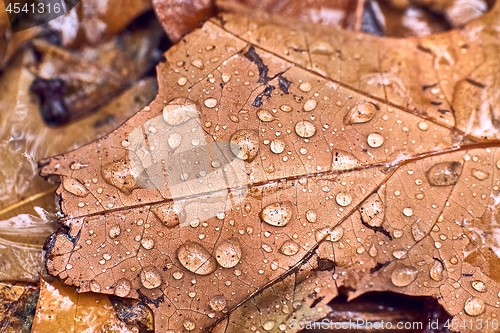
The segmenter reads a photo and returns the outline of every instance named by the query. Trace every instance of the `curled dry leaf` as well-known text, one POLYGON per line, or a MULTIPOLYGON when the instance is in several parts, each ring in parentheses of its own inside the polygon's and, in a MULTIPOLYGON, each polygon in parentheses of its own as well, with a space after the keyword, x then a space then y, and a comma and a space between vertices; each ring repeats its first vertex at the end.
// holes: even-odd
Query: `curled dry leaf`
MULTIPOLYGON (((482 71, 498 42, 489 32, 498 24, 499 5, 480 21, 443 35, 403 40, 377 38, 358 33, 295 25, 291 27, 252 17, 228 14, 208 22, 166 53, 166 61, 158 66, 159 96, 108 137, 69 153, 39 162, 44 176, 60 175, 64 183, 58 188, 64 224, 70 228, 52 235, 46 243, 48 271, 78 289, 144 299, 154 311, 156 331, 206 331, 247 298, 259 293, 316 255, 323 270, 312 283, 324 304, 336 294, 333 286, 348 286, 352 297, 371 290, 385 290, 438 297, 444 308, 459 320, 497 317, 500 286, 495 236, 500 174, 496 95, 488 95, 499 73, 482 71), (89 192, 83 193, 63 179, 82 184, 89 192), (456 95, 456 88, 470 91, 471 95, 456 95), (479 131, 477 120, 487 129, 486 135, 479 131), (466 108, 466 103, 477 105, 477 109, 466 108)), ((289 316, 274 325, 288 324, 289 316)), ((311 307, 317 299, 307 299, 311 307)))
POLYGON ((83 294, 78 294, 71 288, 63 285, 58 281, 50 282, 40 278, 40 293, 31 332, 57 332, 66 333, 75 332, 87 332, 87 331, 103 333, 128 333, 137 332, 137 328, 129 327, 117 318, 112 305, 107 295, 96 295, 91 293, 83 294))

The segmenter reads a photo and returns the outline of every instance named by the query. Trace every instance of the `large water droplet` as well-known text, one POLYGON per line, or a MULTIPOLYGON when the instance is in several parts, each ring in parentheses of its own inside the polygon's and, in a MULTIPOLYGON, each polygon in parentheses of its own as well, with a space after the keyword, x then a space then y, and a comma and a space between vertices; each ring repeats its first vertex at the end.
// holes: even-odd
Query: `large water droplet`
POLYGON ((63 188, 72 194, 79 197, 83 197, 87 196, 89 192, 87 188, 78 180, 74 178, 65 176, 63 176, 62 179, 63 188))
POLYGON ((270 144, 270 148, 273 153, 279 154, 283 152, 285 148, 285 143, 282 141, 278 139, 273 139, 270 144))
POLYGON ((134 189, 138 188, 135 178, 132 174, 128 164, 125 159, 121 159, 107 164, 101 167, 101 174, 103 178, 107 183, 116 187, 125 194, 129 195, 134 189))
POLYGON ((279 202, 271 204, 265 207, 259 214, 262 221, 267 223, 273 226, 285 226, 291 220, 292 216, 292 203, 289 201, 285 201, 283 202, 279 202))
POLYGON ((285 255, 290 256, 294 255, 299 252, 299 247, 297 243, 291 240, 287 240, 282 244, 279 251, 285 255))
POLYGON ((418 273, 417 269, 411 266, 407 266, 402 264, 397 264, 394 269, 391 275, 391 280, 394 285, 398 287, 402 287, 407 286, 411 283, 416 279, 418 273))
POLYGON ((198 116, 198 110, 196 105, 193 101, 183 98, 176 98, 168 103, 163 109, 163 118, 167 124, 173 126, 177 126, 185 122, 191 118, 194 118, 198 116))
POLYGON ((266 110, 262 110, 262 109, 257 111, 257 115, 260 121, 261 120, 263 122, 270 122, 274 120, 275 119, 274 115, 270 112, 266 110))
POLYGON ((216 295, 212 297, 211 297, 209 301, 209 304, 213 311, 223 311, 226 307, 226 300, 224 296, 222 295, 216 295))
POLYGON ((263 329, 266 331, 270 331, 275 327, 276 323, 276 322, 272 320, 269 320, 265 322, 262 325, 263 329))
POLYGON ((352 201, 352 197, 349 193, 341 192, 336 195, 336 201, 340 206, 345 207, 349 205, 352 201))
POLYGON ((297 135, 303 138, 309 138, 315 135, 316 131, 316 128, 313 123, 303 120, 305 121, 300 121, 296 123, 295 127, 295 131, 297 135))
POLYGON ((179 247, 177 251, 177 257, 179 261, 185 268, 194 273, 201 275, 207 275, 212 273, 217 267, 217 262, 211 255, 202 245, 191 241, 187 241, 179 247))
POLYGON ((316 107, 317 105, 317 101, 312 99, 309 99, 304 103, 303 110, 307 112, 313 111, 316 107))
POLYGON ((333 156, 332 165, 333 170, 345 170, 354 168, 360 166, 361 164, 358 159, 351 154, 342 150, 333 150, 332 153, 333 156))
POLYGON ((358 123, 365 123, 371 120, 374 116, 377 110, 374 104, 370 103, 359 103, 354 107, 344 116, 343 121, 344 125, 350 125, 358 123))
POLYGON ((490 174, 487 172, 482 170, 476 169, 472 169, 471 171, 472 177, 473 175, 476 179, 481 180, 481 181, 486 179, 489 178, 490 174))
POLYGON ((116 282, 114 290, 115 295, 121 297, 125 297, 130 293, 131 289, 131 284, 129 280, 127 279, 120 279, 116 282))
POLYGON ((470 316, 478 316, 482 314, 485 310, 485 305, 484 301, 478 298, 472 297, 465 302, 464 309, 465 313, 469 315, 470 316))
POLYGON ((315 211, 313 210, 308 210, 305 215, 307 221, 311 223, 315 223, 317 220, 317 215, 315 211))
POLYGON ((151 238, 142 238, 141 240, 141 244, 143 248, 149 250, 154 248, 155 244, 153 239, 151 238))
POLYGON ((160 286, 162 282, 161 276, 158 270, 153 266, 147 266, 142 270, 140 274, 141 282, 144 287, 148 289, 152 289, 156 288, 160 286))
POLYGON ((99 293, 101 289, 101 288, 100 284, 96 281, 95 280, 91 280, 89 284, 89 287, 92 292, 99 293))
POLYGON ((252 130, 244 129, 236 132, 231 136, 230 141, 231 145, 230 146, 231 150, 236 157, 247 162, 251 162, 257 155, 259 148, 258 132, 256 130, 252 130))
POLYGON ((442 162, 434 165, 426 172, 426 176, 430 184, 434 186, 443 186, 454 185, 457 183, 463 169, 463 165, 459 162, 442 162))
POLYGON ((477 291, 483 293, 487 291, 487 289, 485 283, 481 281, 477 280, 471 282, 472 287, 477 291))
POLYGON ((190 320, 187 320, 183 322, 183 326, 187 331, 191 331, 195 329, 196 327, 195 323, 194 322, 190 320))
POLYGON ((373 148, 377 148, 381 146, 384 142, 384 138, 381 134, 377 133, 372 133, 368 135, 367 140, 368 145, 373 148))
POLYGON ((235 266, 239 263, 242 254, 241 247, 237 239, 233 238, 229 238, 221 242, 217 247, 215 251, 216 260, 222 267, 227 268, 231 268, 235 266))
POLYGON ((361 205, 359 209, 361 216, 363 222, 373 227, 377 227, 381 226, 384 220, 385 214, 385 206, 378 193, 374 193, 368 197, 361 205))
POLYGON ((179 214, 175 209, 174 205, 170 202, 162 204, 151 206, 151 211, 158 217, 166 227, 171 228, 176 226, 184 221, 185 217, 183 214, 179 214))
POLYGON ((182 135, 178 133, 172 133, 168 138, 167 142, 170 148, 174 149, 178 147, 182 142, 182 135))
POLYGON ((434 262, 430 269, 430 271, 429 273, 431 278, 436 281, 441 281, 443 278, 443 266, 439 261, 435 260, 434 261, 434 262))

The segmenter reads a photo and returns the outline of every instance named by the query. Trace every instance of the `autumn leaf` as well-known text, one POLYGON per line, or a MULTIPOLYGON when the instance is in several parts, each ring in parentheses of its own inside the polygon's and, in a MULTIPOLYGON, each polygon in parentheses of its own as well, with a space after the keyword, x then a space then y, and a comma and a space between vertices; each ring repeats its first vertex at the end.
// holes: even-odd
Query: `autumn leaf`
POLYGON ((84 332, 88 330, 95 332, 113 332, 130 333, 138 330, 127 326, 117 318, 111 303, 106 295, 78 294, 71 288, 64 286, 58 281, 49 282, 40 278, 40 293, 31 332, 44 332, 49 331, 70 333, 71 332, 84 332))
POLYGON ((69 228, 52 235, 46 243, 48 272, 84 292, 91 291, 144 300, 155 313, 155 331, 205 331, 219 323, 218 329, 226 330, 227 315, 246 300, 286 282, 299 269, 317 274, 294 283, 304 283, 293 296, 303 302, 295 311, 260 323, 264 330, 294 329, 288 326, 291 318, 307 318, 315 304, 324 305, 336 295, 338 286, 347 286, 352 298, 369 291, 380 290, 436 297, 446 310, 458 320, 484 320, 497 316, 499 286, 496 234, 499 177, 496 78, 494 59, 498 43, 494 30, 498 23, 498 4, 488 14, 458 30, 439 35, 404 39, 379 38, 359 33, 298 24, 288 25, 239 14, 224 14, 218 19, 213 19, 171 48, 158 68, 159 93, 156 99, 110 135, 72 152, 39 162, 44 176, 60 175, 61 223, 69 228), (314 285, 315 297, 306 296, 314 285))

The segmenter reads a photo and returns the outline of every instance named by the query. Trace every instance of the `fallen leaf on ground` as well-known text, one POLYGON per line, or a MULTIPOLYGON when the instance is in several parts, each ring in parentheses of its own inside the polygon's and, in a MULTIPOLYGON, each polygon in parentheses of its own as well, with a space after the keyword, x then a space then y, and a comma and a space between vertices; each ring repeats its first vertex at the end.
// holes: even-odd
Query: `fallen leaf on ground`
POLYGON ((118 33, 137 17, 151 8, 151 0, 108 0, 104 1, 96 0, 80 0, 74 9, 62 16, 49 22, 50 28, 58 33, 61 38, 62 45, 69 47, 85 44, 97 45, 106 41, 113 36, 118 33))
MULTIPOLYGON (((499 5, 489 13, 458 31, 414 39, 381 39, 363 34, 303 25, 288 26, 253 17, 229 14, 210 21, 166 52, 166 61, 158 66, 159 96, 115 132, 78 150, 40 162, 43 176, 59 175, 62 183, 57 192, 61 199, 62 223, 70 228, 52 235, 46 244, 48 272, 83 292, 91 291, 144 300, 154 310, 156 331, 206 331, 247 299, 268 288, 315 255, 333 272, 326 270, 312 281, 323 304, 336 295, 335 288, 348 285, 351 298, 373 290, 389 290, 406 294, 434 296, 457 320, 484 319, 499 316, 497 305, 500 288, 495 224, 500 184, 499 130, 495 125, 498 105, 493 91, 498 71, 487 72, 499 41, 492 32, 498 24, 499 5)), ((289 324, 289 317, 283 316, 273 325, 289 324)), ((312 306, 317 299, 298 295, 312 306)))
POLYGON ((37 286, 28 284, 0 282, 0 331, 4 333, 30 333, 32 321, 36 306, 39 291, 37 286))
POLYGON ((40 332, 58 332, 63 333, 92 331, 93 332, 111 333, 113 332, 128 333, 137 332, 137 328, 128 327, 117 318, 111 303, 106 295, 97 295, 89 293, 83 294, 76 293, 74 289, 63 285, 58 281, 49 282, 40 278, 40 291, 34 319, 31 332, 35 333, 40 332))
POLYGON ((32 90, 40 96, 41 111, 47 123, 51 125, 62 125, 78 119, 106 103, 131 85, 145 74, 153 65, 158 54, 157 46, 162 35, 161 27, 154 21, 146 28, 139 29, 116 36, 106 43, 101 44, 97 47, 88 47, 75 51, 70 51, 41 40, 33 40, 33 46, 42 59, 31 69, 37 77, 32 86, 32 90))

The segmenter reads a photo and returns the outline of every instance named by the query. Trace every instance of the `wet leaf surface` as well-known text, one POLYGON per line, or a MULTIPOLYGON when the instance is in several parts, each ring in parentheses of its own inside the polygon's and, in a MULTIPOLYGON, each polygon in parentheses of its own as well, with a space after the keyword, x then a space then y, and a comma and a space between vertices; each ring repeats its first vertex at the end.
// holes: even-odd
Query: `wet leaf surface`
POLYGON ((45 332, 49 331, 58 332, 83 332, 87 331, 98 332, 118 332, 122 333, 137 332, 137 329, 126 325, 117 318, 112 305, 107 295, 96 295, 91 293, 81 294, 76 293, 74 289, 63 285, 58 281, 49 282, 42 279, 40 281, 40 293, 31 332, 45 332))
POLYGON ((155 313, 155 331, 205 331, 220 322, 247 299, 274 290, 293 290, 289 298, 302 302, 292 311, 256 324, 266 330, 287 329, 291 318, 319 317, 311 309, 325 305, 336 295, 338 286, 347 287, 350 299, 370 291, 387 290, 412 295, 433 296, 458 320, 497 318, 499 286, 496 229, 500 164, 495 87, 498 71, 492 70, 498 44, 494 30, 498 24, 498 4, 490 13, 458 30, 439 35, 409 39, 383 39, 363 34, 303 25, 287 26, 253 17, 229 14, 210 21, 170 49, 158 69, 159 96, 115 132, 78 150, 39 162, 44 176, 59 175, 62 183, 57 192, 61 198, 62 222, 67 228, 51 236, 46 243, 48 272, 82 292, 91 291, 144 300, 155 313))

